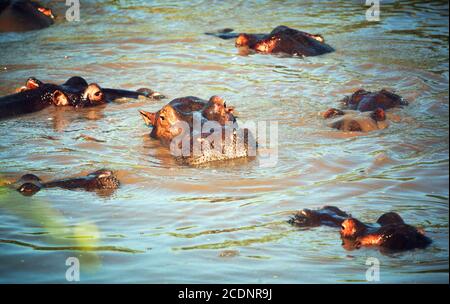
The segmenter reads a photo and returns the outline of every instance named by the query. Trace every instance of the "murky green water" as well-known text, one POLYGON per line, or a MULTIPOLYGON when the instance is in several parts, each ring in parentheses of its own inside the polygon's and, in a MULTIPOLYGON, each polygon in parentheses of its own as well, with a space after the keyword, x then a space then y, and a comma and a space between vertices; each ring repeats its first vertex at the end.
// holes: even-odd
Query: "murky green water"
MULTIPOLYGON (((448 1, 382 1, 380 23, 365 21, 365 6, 358 1, 193 1, 161 2, 105 1, 81 1, 81 22, 66 22, 60 18, 55 26, 38 32, 0 35, 0 95, 8 94, 31 75, 49 81, 61 82, 76 74, 104 86, 134 89, 144 86, 160 91, 172 98, 189 95, 205 98, 219 94, 238 109, 241 120, 279 121, 278 164, 272 168, 261 168, 257 160, 202 168, 181 167, 174 163, 169 153, 148 137, 149 132, 139 117, 137 109, 156 110, 169 100, 154 102, 136 101, 87 110, 49 109, 22 117, 0 121, 0 229, 0 282, 65 282, 66 259, 74 256, 81 260, 81 282, 184 282, 312 283, 365 282, 366 258, 377 257, 381 264, 381 282, 448 282, 449 222, 448 10, 448 1), (375 220, 382 212, 397 211, 411 224, 422 226, 434 242, 428 249, 388 255, 372 250, 345 251, 336 230, 324 227, 300 231, 285 222, 298 209, 319 207, 326 204, 337 206, 364 220, 375 220), (410 101, 410 106, 391 111, 399 117, 388 129, 362 136, 353 136, 327 128, 316 113, 337 104, 338 99, 360 87, 375 90, 385 87, 396 91, 410 101), (337 51, 328 55, 303 59, 260 55, 239 56, 232 42, 204 36, 205 31, 227 27, 249 32, 266 32, 281 24, 323 35, 337 51), (28 171, 50 180, 94 171, 102 166, 117 170, 123 186, 109 198, 81 191, 47 190, 29 198, 21 196, 7 185, 28 171), (92 142, 76 139, 81 135, 88 135, 106 142, 92 142)), ((64 1, 53 1, 59 17, 64 15, 64 1)))

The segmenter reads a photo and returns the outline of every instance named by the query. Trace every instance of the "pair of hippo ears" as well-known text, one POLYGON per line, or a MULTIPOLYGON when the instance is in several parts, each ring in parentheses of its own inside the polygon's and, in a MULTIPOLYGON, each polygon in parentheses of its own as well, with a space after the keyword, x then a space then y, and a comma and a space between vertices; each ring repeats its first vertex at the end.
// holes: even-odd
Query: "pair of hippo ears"
POLYGON ((156 117, 156 113, 146 112, 148 111, 139 110, 139 112, 144 121, 147 126, 154 126, 155 124, 156 117))

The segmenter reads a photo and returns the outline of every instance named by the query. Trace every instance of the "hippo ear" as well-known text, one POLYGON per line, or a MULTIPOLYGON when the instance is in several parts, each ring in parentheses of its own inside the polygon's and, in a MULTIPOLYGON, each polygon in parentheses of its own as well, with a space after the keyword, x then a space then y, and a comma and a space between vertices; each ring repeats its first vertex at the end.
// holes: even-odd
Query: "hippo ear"
POLYGON ((55 90, 57 91, 54 91, 52 99, 54 104, 57 106, 65 106, 69 105, 69 100, 65 94, 61 91, 59 90, 55 90))
POLYGON ((155 124, 156 117, 156 113, 146 112, 148 111, 139 110, 141 111, 139 111, 144 121, 147 126, 154 126, 155 124))
POLYGON ((41 87, 43 83, 37 79, 33 77, 29 77, 26 83, 26 88, 32 90, 30 89, 35 89, 41 87))
POLYGON ((83 94, 83 98, 86 100, 90 101, 92 103, 101 103, 105 102, 104 95, 104 94, 98 84, 93 83, 88 85, 83 94))
POLYGON ((214 103, 212 104, 224 105, 226 108, 224 99, 216 95, 212 96, 209 100, 209 102, 214 103))

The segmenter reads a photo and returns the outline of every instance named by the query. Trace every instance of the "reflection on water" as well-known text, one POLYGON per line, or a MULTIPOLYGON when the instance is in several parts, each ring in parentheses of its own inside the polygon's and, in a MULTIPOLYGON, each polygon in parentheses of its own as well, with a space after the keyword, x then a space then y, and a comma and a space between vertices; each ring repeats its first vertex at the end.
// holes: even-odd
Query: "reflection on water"
MULTIPOLYGON (((364 282, 367 256, 381 259, 381 282, 448 282, 448 22, 448 5, 446 1, 383 1, 380 23, 365 22, 365 7, 358 1, 257 1, 234 1, 230 3, 203 1, 154 2, 150 5, 143 1, 105 1, 82 1, 81 23, 69 23, 59 18, 56 25, 43 31, 0 35, 0 95, 9 94, 29 76, 60 82, 78 74, 103 86, 130 89, 149 87, 172 98, 193 95, 205 98, 219 94, 238 109, 240 120, 277 120, 279 125, 278 164, 273 168, 260 168, 257 160, 240 161, 195 168, 180 167, 165 149, 148 137, 149 131, 140 120, 138 109, 157 110, 167 101, 132 100, 94 109, 50 109, 0 122, 0 282, 65 282, 66 258, 73 256, 80 258, 83 282, 275 282, 364 282), (423 227, 434 242, 428 249, 387 255, 371 249, 347 251, 342 247, 338 232, 326 227, 304 230, 290 227, 285 221, 298 209, 327 205, 335 205, 366 221, 373 221, 383 212, 398 211, 409 223, 423 227), (362 86, 368 90, 393 89, 411 103, 407 108, 391 110, 390 128, 358 136, 328 129, 317 113, 339 105, 338 100, 362 86), (228 27, 247 32, 267 32, 281 24, 322 35, 338 51, 322 56, 302 59, 263 55, 241 56, 232 42, 202 35, 207 31, 228 27), (82 175, 104 167, 117 171, 122 187, 110 196, 100 196, 90 192, 47 189, 30 198, 21 197, 10 185, 24 173, 33 173, 46 180, 82 175)), ((56 3, 56 12, 63 16, 64 3, 56 3)))

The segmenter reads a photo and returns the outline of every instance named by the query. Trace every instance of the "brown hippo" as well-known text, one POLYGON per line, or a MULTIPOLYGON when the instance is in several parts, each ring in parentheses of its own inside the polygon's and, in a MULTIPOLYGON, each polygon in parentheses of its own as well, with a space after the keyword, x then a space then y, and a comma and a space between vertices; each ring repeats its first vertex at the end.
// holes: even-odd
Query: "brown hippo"
POLYGON ((370 112, 362 112, 349 110, 345 111, 333 108, 331 108, 321 115, 326 119, 330 119, 327 125, 332 128, 338 129, 342 131, 357 132, 369 132, 375 130, 379 130, 387 128, 389 124, 386 119, 386 115, 383 109, 380 108, 374 111, 370 112))
POLYGON ((408 250, 418 248, 425 248, 432 243, 431 239, 424 235, 423 231, 405 223, 401 216, 394 212, 385 213, 379 218, 375 224, 366 224, 354 218, 347 213, 334 206, 326 206, 317 210, 304 209, 295 214, 289 221, 290 224, 300 227, 313 227, 323 225, 335 227, 339 227, 341 236, 347 249, 359 248, 362 246, 376 246, 385 250, 390 250, 394 251, 401 250, 408 250))
POLYGON ((357 91, 350 96, 346 96, 342 101, 344 105, 345 110, 331 108, 321 114, 324 119, 331 119, 327 126, 344 131, 348 131, 367 132, 387 128, 389 124, 386 119, 386 110, 396 107, 406 106, 409 103, 398 95, 383 89, 377 92, 370 92, 361 89, 357 91))
POLYGON ((46 183, 42 182, 40 178, 32 174, 23 175, 18 182, 21 184, 17 190, 22 194, 26 196, 30 196, 33 195, 44 188, 55 188, 55 187, 72 190, 77 189, 83 189, 87 191, 108 190, 112 190, 117 189, 120 185, 120 183, 113 171, 102 169, 91 173, 84 177, 73 178, 60 180, 51 181, 46 183))
POLYGON ((22 32, 41 29, 48 27, 53 24, 54 16, 52 10, 44 7, 37 2, 25 0, 0 0, 0 32, 22 32))
POLYGON ((217 96, 213 96, 208 100, 204 100, 197 97, 189 96, 173 100, 155 113, 140 111, 146 125, 154 127, 149 136, 159 140, 165 146, 169 147, 176 159, 182 163, 192 165, 196 165, 212 161, 230 159, 251 156, 253 152, 252 147, 256 146, 251 133, 246 129, 239 129, 237 125, 233 107, 227 106, 223 99, 217 96))
POLYGON ((315 56, 333 52, 333 48, 327 44, 322 36, 317 34, 311 34, 284 26, 278 26, 268 34, 252 34, 240 33, 242 34, 233 33, 233 29, 226 29, 213 33, 205 33, 208 35, 212 35, 224 39, 232 39, 236 38, 235 42, 235 46, 241 48, 247 48, 259 53, 270 54, 282 53, 290 55, 303 57, 308 56, 315 56))
POLYGON ((41 110, 51 105, 60 106, 87 107, 94 106, 106 103, 122 97, 135 98, 142 96, 159 99, 164 98, 161 94, 154 92, 149 89, 140 89, 137 91, 130 91, 117 89, 101 88, 95 83, 88 84, 84 78, 76 76, 69 79, 64 83, 60 85, 48 83, 44 83, 34 78, 29 78, 24 86, 17 90, 18 92, 9 96, 0 97, 0 119, 41 110))
POLYGON ((367 91, 363 89, 359 89, 354 93, 350 96, 345 96, 342 102, 348 109, 360 111, 360 112, 373 111, 380 108, 384 110, 387 110, 395 107, 399 107, 408 105, 408 102, 398 95, 385 89, 375 92, 367 91))

